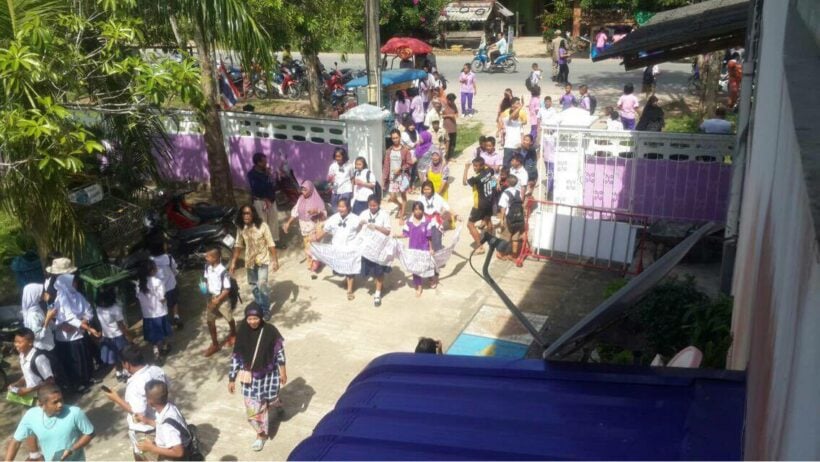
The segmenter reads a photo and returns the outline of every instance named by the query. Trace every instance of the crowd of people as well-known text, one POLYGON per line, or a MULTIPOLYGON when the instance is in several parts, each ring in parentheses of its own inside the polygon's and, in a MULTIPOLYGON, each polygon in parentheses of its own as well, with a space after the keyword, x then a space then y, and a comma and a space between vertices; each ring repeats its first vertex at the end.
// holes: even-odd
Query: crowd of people
MULTIPOLYGON (((316 279, 325 266, 342 279, 347 300, 355 300, 357 279, 373 280, 373 306, 381 307, 386 281, 398 260, 408 272, 408 285, 421 297, 425 287, 436 288, 448 256, 445 235, 458 239, 459 222, 465 220, 475 254, 484 253, 482 233, 499 234, 511 243, 510 250, 497 254, 501 260, 519 261, 526 221, 524 203, 535 194, 539 182, 538 149, 542 127, 563 113, 595 115, 598 101, 586 84, 575 87, 569 82, 566 43, 556 42, 557 83, 564 89, 560 97, 542 96, 542 70, 534 63, 525 83, 528 101, 507 88, 498 106, 494 136, 482 136, 464 166, 461 181, 473 195, 469 212, 459 215, 450 204, 450 190, 455 181, 451 160, 455 158, 458 119, 472 117, 478 78, 467 63, 458 78, 460 108, 455 93, 447 93, 445 81, 432 71, 423 85, 397 93, 392 103, 396 124, 391 131, 381 166, 371 166, 363 156, 351 160, 345 148, 335 148, 326 179, 332 193, 327 204, 311 180, 300 181, 300 196, 282 223, 276 203, 278 181, 263 153, 253 154, 253 167, 246 173, 252 199, 238 210, 236 241, 230 261, 224 261, 218 248, 208 249, 199 284, 210 343, 203 353, 208 358, 227 346, 233 350, 226 364, 229 394, 241 391, 247 419, 255 435, 251 448, 260 452, 269 436, 269 412, 283 410, 279 391, 287 382, 284 337, 271 322, 271 275, 280 269, 276 244, 297 226, 310 279, 316 279), (233 319, 240 291, 235 278, 243 259, 247 286, 253 297, 240 320, 233 319), (220 341, 216 322, 221 318, 227 325, 229 335, 220 341), (383 200, 396 207, 385 210, 383 200), (378 242, 377 252, 366 252, 378 242)), ((7 449, 6 458, 12 461, 22 444, 29 450, 29 460, 83 460, 83 449, 94 437, 94 425, 78 407, 63 404, 63 395, 85 394, 102 374, 112 370, 117 381, 125 384, 124 394, 104 387, 105 395, 124 413, 135 460, 197 458, 197 433, 173 403, 171 380, 161 366, 173 349, 174 330, 184 328, 179 311, 178 267, 161 238, 149 244, 150 258, 139 264, 132 292, 140 309, 143 340, 153 352, 153 362, 148 360, 127 321, 121 295, 107 287, 96 292, 91 300, 83 293, 75 264, 58 253, 50 255, 45 282, 25 285, 22 296, 24 327, 14 336, 23 376, 9 388, 21 403, 38 405, 26 411, 7 449)), ((654 93, 658 70, 655 66, 644 73, 645 104, 642 109, 633 85, 627 84, 616 104, 604 109, 607 130, 663 130, 664 114, 654 93)), ((707 133, 731 132, 725 109, 719 108, 715 118, 704 121, 701 130, 707 133)), ((441 343, 424 337, 416 350, 441 354, 441 343)))

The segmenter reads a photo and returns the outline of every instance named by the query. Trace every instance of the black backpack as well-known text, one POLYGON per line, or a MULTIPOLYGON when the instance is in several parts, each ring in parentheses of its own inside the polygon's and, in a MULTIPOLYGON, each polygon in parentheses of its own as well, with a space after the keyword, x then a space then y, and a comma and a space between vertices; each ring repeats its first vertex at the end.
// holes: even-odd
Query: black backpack
MULTIPOLYGON (((383 197, 383 191, 381 186, 379 182, 375 181, 374 187, 373 192, 374 190, 374 195, 380 199, 383 197)), ((367 180, 369 183, 370 179, 370 175, 373 173, 370 171, 368 171, 367 180)))
POLYGON ((162 423, 167 423, 174 427, 180 434, 187 433, 191 439, 184 449, 184 454, 181 460, 192 461, 204 461, 205 459, 202 453, 197 429, 195 425, 191 424, 184 426, 179 422, 171 418, 168 418, 162 421, 162 423))
POLYGON ((525 223, 525 216, 523 204, 523 201, 518 191, 514 194, 506 190, 506 193, 509 201, 507 209, 507 213, 506 220, 508 229, 522 229, 525 223))
MULTIPOLYGON (((231 309, 234 310, 239 302, 242 302, 239 286, 237 281, 234 277, 229 277, 230 284, 229 291, 229 295, 228 299, 230 304, 231 309)), ((225 290, 224 283, 224 278, 227 273, 227 270, 224 270, 220 276, 220 280, 223 285, 222 290, 225 290)))
POLYGON ((594 95, 588 94, 589 102, 589 107, 590 115, 594 115, 595 111, 597 107, 597 99, 594 95))
POLYGON ((532 78, 532 73, 530 73, 530 75, 526 77, 525 82, 525 86, 528 91, 532 91, 533 87, 532 78))

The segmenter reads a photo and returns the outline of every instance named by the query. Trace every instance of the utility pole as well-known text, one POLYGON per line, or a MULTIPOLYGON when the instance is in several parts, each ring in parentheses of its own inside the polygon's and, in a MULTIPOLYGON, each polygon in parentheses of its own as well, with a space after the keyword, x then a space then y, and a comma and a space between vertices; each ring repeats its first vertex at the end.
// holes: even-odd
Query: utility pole
POLYGON ((380 50, 379 17, 379 0, 364 0, 365 6, 366 28, 366 64, 368 79, 368 88, 367 95, 368 103, 380 107, 382 106, 381 77, 381 63, 379 58, 380 50))

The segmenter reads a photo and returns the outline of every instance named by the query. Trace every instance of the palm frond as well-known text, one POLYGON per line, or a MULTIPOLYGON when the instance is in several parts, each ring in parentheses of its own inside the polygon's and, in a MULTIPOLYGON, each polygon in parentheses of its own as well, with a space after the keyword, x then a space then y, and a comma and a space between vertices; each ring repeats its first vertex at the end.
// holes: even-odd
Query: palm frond
POLYGON ((49 18, 53 18, 59 15, 70 11, 70 3, 63 0, 5 0, 0 3, 0 46, 5 46, 8 42, 12 40, 30 24, 36 22, 48 22, 49 18))

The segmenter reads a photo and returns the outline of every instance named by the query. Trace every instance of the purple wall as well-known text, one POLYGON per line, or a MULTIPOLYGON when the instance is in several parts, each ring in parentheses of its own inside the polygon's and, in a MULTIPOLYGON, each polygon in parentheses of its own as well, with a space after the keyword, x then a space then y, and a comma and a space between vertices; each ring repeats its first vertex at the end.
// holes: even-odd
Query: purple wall
POLYGON ((732 166, 717 162, 684 162, 668 160, 605 158, 588 158, 585 165, 584 192, 584 206, 629 210, 633 213, 658 218, 725 221, 731 183, 732 166))
MULTIPOLYGON (((267 154, 271 167, 278 168, 287 159, 288 164, 293 170, 298 180, 309 179, 315 181, 325 181, 333 151, 337 146, 329 144, 321 144, 309 142, 243 136, 230 138, 230 160, 233 180, 236 187, 247 188, 245 173, 252 167, 252 157, 255 152, 261 152, 267 154)), ((207 156, 203 136, 196 134, 169 135, 173 148, 169 164, 162 163, 160 170, 166 178, 182 180, 190 178, 196 181, 205 181, 209 180, 207 156)))

